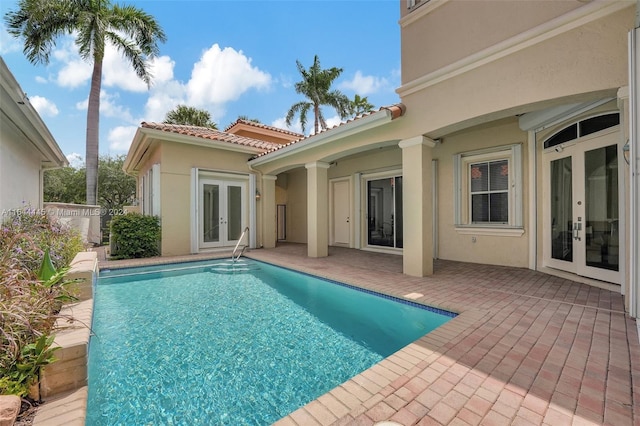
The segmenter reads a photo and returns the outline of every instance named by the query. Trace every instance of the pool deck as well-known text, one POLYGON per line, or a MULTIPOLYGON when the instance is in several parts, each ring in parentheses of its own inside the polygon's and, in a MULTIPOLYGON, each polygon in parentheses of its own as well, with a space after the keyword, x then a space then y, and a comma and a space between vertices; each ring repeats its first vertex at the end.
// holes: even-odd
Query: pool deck
MULTIPOLYGON (((457 317, 368 370, 280 420, 276 425, 370 425, 387 420, 403 425, 616 425, 640 425, 640 349, 636 321, 624 314, 622 295, 527 269, 436 260, 432 277, 419 278, 402 275, 402 256, 331 247, 327 258, 307 258, 306 245, 285 244, 273 249, 252 250, 246 256, 459 313, 457 317)), ((158 263, 156 260, 100 261, 102 268, 158 263)), ((193 260, 212 256, 200 255, 160 260, 193 260)))

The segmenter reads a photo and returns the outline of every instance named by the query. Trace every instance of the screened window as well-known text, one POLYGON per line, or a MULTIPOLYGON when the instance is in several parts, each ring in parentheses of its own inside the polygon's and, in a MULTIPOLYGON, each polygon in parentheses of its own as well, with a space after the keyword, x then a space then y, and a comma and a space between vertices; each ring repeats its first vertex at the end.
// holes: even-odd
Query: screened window
POLYGON ((507 159, 469 164, 470 188, 470 214, 472 223, 508 223, 509 219, 509 166, 507 159))
POLYGON ((456 190, 456 196, 454 202, 455 223, 457 227, 465 227, 522 228, 523 223, 522 214, 522 149, 520 144, 463 153, 454 156, 454 186, 456 190))

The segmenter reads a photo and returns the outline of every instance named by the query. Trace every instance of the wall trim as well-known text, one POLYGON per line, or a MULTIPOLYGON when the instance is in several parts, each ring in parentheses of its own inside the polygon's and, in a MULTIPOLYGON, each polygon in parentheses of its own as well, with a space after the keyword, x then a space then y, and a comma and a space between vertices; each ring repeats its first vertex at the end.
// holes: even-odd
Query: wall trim
POLYGON ((635 3, 627 2, 593 1, 581 7, 540 25, 441 68, 404 84, 395 91, 402 97, 415 93, 442 82, 505 57, 599 19, 629 7, 635 3))

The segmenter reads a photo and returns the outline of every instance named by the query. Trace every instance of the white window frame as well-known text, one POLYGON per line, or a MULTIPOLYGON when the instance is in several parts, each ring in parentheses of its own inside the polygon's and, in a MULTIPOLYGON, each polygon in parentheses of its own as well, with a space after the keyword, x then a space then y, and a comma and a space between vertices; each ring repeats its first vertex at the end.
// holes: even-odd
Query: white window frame
POLYGON ((487 149, 456 154, 453 159, 454 179, 454 217, 456 230, 461 233, 466 233, 496 235, 522 235, 524 231, 523 224, 523 194, 522 181, 523 169, 521 144, 514 144, 507 146, 503 146, 487 149), (508 223, 473 223, 471 219, 470 164, 507 160, 509 169, 509 212, 508 223))

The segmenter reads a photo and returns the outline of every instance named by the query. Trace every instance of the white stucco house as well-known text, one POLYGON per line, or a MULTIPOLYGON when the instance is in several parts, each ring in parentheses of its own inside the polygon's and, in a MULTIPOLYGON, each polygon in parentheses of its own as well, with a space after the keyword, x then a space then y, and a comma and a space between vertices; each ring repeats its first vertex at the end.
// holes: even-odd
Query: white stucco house
POLYGON ((52 135, 2 58, 0 58, 0 212, 3 212, 3 220, 10 210, 28 206, 32 208, 43 208, 43 174, 46 169, 67 166, 68 161, 52 135))

